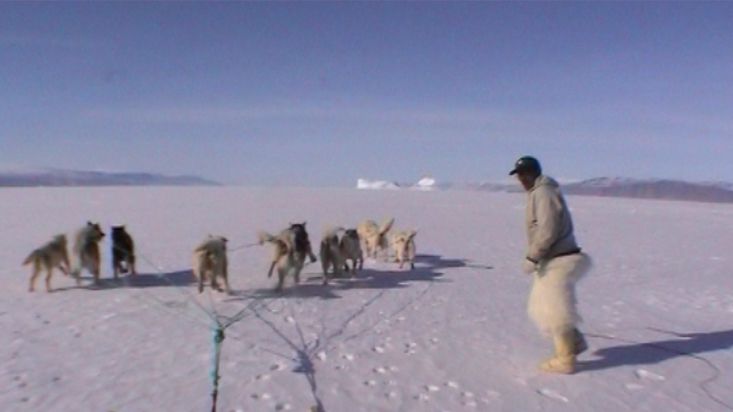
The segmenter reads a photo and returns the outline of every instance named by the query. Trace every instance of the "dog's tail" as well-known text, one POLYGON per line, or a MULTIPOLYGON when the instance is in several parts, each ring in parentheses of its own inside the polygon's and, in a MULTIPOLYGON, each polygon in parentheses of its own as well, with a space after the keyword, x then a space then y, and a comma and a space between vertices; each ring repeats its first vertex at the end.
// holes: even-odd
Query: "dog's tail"
POLYGON ((194 249, 194 253, 209 252, 210 248, 210 247, 209 243, 205 242, 204 242, 194 249))
POLYGON ((263 231, 259 231, 257 235, 258 239, 260 245, 264 245, 266 243, 275 243, 281 240, 278 237, 266 232, 263 231))
POLYGON ((330 227, 325 230, 323 235, 323 239, 332 238, 335 236, 337 236, 339 232, 343 232, 346 230, 342 227, 330 227))
POLYGON ((391 230, 392 227, 394 223, 395 218, 391 218, 383 223, 380 227, 379 230, 379 234, 383 236, 384 235, 391 230))
POLYGON ((35 250, 29 254, 27 258, 23 261, 22 265, 25 266, 34 263, 38 260, 39 256, 39 254, 37 250, 35 250))

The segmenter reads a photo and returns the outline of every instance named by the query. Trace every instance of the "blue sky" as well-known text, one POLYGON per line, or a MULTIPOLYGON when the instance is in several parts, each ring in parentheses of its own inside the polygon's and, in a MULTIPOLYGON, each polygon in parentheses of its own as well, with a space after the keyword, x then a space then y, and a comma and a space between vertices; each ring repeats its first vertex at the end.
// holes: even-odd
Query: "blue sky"
POLYGON ((573 179, 600 176, 658 177, 733 181, 733 3, 103 3, 0 3, 0 166, 145 171, 206 176, 227 183, 255 185, 352 186, 358 176, 411 182, 428 173, 443 181, 503 180, 516 157, 529 153, 541 158, 549 175, 573 179))

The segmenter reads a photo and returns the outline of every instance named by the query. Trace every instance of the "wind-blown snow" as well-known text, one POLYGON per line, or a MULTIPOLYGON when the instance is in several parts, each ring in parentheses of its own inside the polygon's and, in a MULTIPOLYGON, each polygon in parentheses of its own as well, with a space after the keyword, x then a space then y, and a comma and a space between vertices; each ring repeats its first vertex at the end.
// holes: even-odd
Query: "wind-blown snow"
POLYGON ((569 196, 581 245, 594 258, 595 269, 579 286, 579 301, 591 350, 580 356, 580 372, 573 376, 547 376, 535 368, 550 350, 529 321, 524 310, 530 279, 519 271, 524 249, 524 195, 500 193, 216 188, 48 188, 0 190, 0 270, 4 283, 0 293, 0 411, 209 411, 211 333, 208 319, 195 305, 213 306, 224 316, 245 309, 248 316, 227 330, 222 353, 219 411, 307 411, 319 402, 325 411, 724 411, 733 404, 733 282, 730 246, 733 241, 733 206, 724 205, 569 196), (228 236, 231 249, 254 241, 257 230, 277 231, 290 222, 307 220, 313 244, 327 225, 355 226, 361 219, 396 217, 395 227, 419 227, 417 270, 400 272, 393 263, 368 261, 357 279, 336 281, 331 287, 322 287, 319 264, 307 266, 303 284, 279 297, 268 292, 275 282, 265 276, 271 250, 260 246, 230 252, 230 278, 234 295, 197 294, 190 273, 190 252, 208 233, 228 236), (19 266, 26 254, 58 232, 69 233, 88 220, 126 223, 138 246, 139 277, 112 282, 107 238, 104 245, 103 287, 78 289, 72 280, 57 273, 51 281, 57 292, 46 294, 40 281, 37 293, 27 293, 29 268, 19 266), (164 271, 166 281, 153 274, 164 271))

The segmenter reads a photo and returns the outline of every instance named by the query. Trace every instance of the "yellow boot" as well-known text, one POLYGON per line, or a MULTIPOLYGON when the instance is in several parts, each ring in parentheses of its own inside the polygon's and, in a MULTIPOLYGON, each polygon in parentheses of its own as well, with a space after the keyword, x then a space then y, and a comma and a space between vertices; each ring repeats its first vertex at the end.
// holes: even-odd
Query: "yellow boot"
POLYGON ((555 356, 540 364, 540 370, 547 373, 568 374, 574 374, 576 364, 575 347, 575 335, 573 329, 562 333, 554 334, 553 341, 555 348, 555 356))

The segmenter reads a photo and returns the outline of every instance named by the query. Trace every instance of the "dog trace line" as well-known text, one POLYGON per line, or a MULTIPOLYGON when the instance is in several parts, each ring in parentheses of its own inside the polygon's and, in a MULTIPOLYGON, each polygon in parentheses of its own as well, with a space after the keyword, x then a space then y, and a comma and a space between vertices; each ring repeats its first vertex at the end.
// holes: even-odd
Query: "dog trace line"
MULTIPOLYGON (((190 294, 185 291, 172 281, 166 277, 162 269, 143 254, 135 254, 143 259, 146 263, 152 267, 154 271, 153 275, 174 287, 178 292, 182 294, 186 301, 191 300, 196 304, 207 317, 211 319, 210 313, 191 297, 190 294)), ((208 328, 209 324, 202 322, 199 318, 192 316, 188 313, 175 311, 170 308, 167 303, 163 301, 153 294, 143 289, 141 289, 144 295, 156 303, 162 308, 174 315, 179 315, 184 316, 195 323, 199 324, 208 328)), ((123 282, 126 286, 130 286, 129 281, 129 277, 124 277, 123 282)), ((120 249, 113 246, 113 248, 120 249)))
MULTIPOLYGON (((243 308, 231 317, 218 314, 209 288, 207 295, 209 301, 210 309, 205 308, 188 290, 177 284, 167 277, 162 267, 156 263, 144 253, 134 253, 152 268, 155 276, 170 284, 188 301, 192 301, 196 307, 212 321, 212 325, 208 325, 212 332, 212 348, 210 377, 211 381, 211 411, 216 412, 218 403, 219 383, 221 378, 220 369, 221 352, 226 330, 248 316, 251 310, 259 317, 254 305, 256 301, 252 300, 243 308)), ((166 303, 149 293, 151 299, 170 312, 181 315, 185 314, 196 323, 204 325, 199 319, 190 316, 184 312, 170 311, 166 303)), ((242 245, 232 248, 227 248, 227 252, 233 252, 262 245, 259 241, 242 245)), ((315 394, 319 410, 323 410, 322 404, 315 394)), ((113 245, 113 249, 127 253, 127 251, 113 245)), ((242 340, 241 337, 234 336, 236 340, 242 340)), ((304 266, 308 265, 307 261, 304 266)))
POLYGON ((229 252, 234 252, 245 249, 251 248, 256 246, 260 246, 261 244, 260 242, 256 242, 254 243, 250 243, 231 248, 227 248, 228 253, 229 252))
MULTIPOLYGON (((210 376, 212 385, 211 394, 212 412, 216 412, 218 403, 219 383, 221 378, 220 369, 221 352, 226 330, 233 325, 244 319, 253 308, 255 301, 251 301, 237 313, 230 317, 224 316, 218 313, 212 298, 210 288, 208 291, 208 297, 211 307, 209 311, 195 299, 192 294, 166 277, 161 267, 156 264, 144 254, 136 254, 152 267, 157 272, 155 275, 169 283, 181 292, 186 300, 190 300, 212 320, 213 324, 211 328, 213 334, 212 345, 212 360, 210 376)), ((260 243, 250 243, 229 250, 234 251, 249 248, 260 245, 260 243)), ((157 297, 155 300, 165 306, 157 297)))
POLYGON ((162 268, 155 264, 153 261, 143 254, 136 254, 152 267, 157 272, 156 276, 163 279, 170 284, 183 295, 186 299, 191 301, 214 322, 218 325, 219 323, 218 319, 214 315, 212 311, 207 310, 201 303, 194 299, 192 294, 166 277, 162 268))
MULTIPOLYGON (((294 310, 290 301, 285 301, 285 305, 290 312, 294 320, 300 343, 300 347, 288 338, 273 324, 261 315, 256 304, 261 303, 252 296, 247 297, 250 301, 232 316, 224 316, 218 312, 210 288, 208 288, 207 299, 209 303, 209 308, 205 307, 188 289, 170 279, 161 266, 157 264, 144 253, 134 253, 138 257, 153 269, 153 275, 174 287, 183 297, 185 301, 190 301, 212 322, 207 325, 187 311, 175 311, 165 302, 149 291, 142 290, 142 294, 170 313, 187 317, 195 323, 207 326, 212 331, 212 346, 210 375, 211 383, 211 411, 216 412, 218 403, 219 385, 221 378, 220 371, 221 353, 226 330, 247 317, 253 315, 266 324, 292 348, 296 351, 300 365, 306 375, 316 405, 314 410, 326 412, 319 395, 315 372, 311 357, 321 347, 330 347, 330 343, 333 339, 343 335, 349 324, 356 318, 361 316, 372 303, 384 296, 385 291, 376 294, 369 302, 347 318, 338 330, 326 336, 319 336, 312 345, 306 341, 299 323, 297 322, 294 310)), ((241 245, 225 249, 228 253, 263 245, 261 241, 241 245)), ((401 311, 426 294, 432 283, 420 295, 397 312, 401 311)), ((112 249, 127 254, 132 252, 113 243, 112 249)), ((130 287, 129 276, 125 276, 122 281, 125 286, 130 287)), ((244 340, 233 332, 232 337, 236 340, 244 340)), ((272 313, 267 304, 261 304, 264 309, 272 313)), ((320 335, 325 335, 325 325, 321 324, 322 328, 320 335)), ((303 262, 303 267, 308 266, 311 262, 303 262)), ((347 340, 352 338, 357 335, 351 335, 347 340)), ((272 352, 279 356, 286 356, 272 352)))
MULTIPOLYGON (((167 282, 182 294, 187 301, 192 301, 212 322, 211 329, 213 334, 212 345, 212 353, 211 358, 212 362, 210 375, 212 387, 211 392, 211 398, 212 412, 216 412, 217 408, 219 388, 221 351, 225 337, 225 330, 246 317, 247 311, 251 309, 253 302, 251 302, 233 316, 231 317, 226 317, 219 314, 212 299, 210 290, 208 291, 210 305, 210 309, 205 308, 191 293, 165 276, 163 269, 144 254, 142 253, 135 253, 139 257, 154 269, 154 276, 162 279, 167 282), (222 321, 226 318, 226 323, 222 321)), ((234 250, 252 247, 258 244, 248 244, 234 249, 234 250)), ((153 299, 163 307, 168 308, 161 300, 154 297, 153 299)), ((195 323, 201 323, 197 318, 195 323)), ((112 246, 118 250, 122 249, 112 246)))

